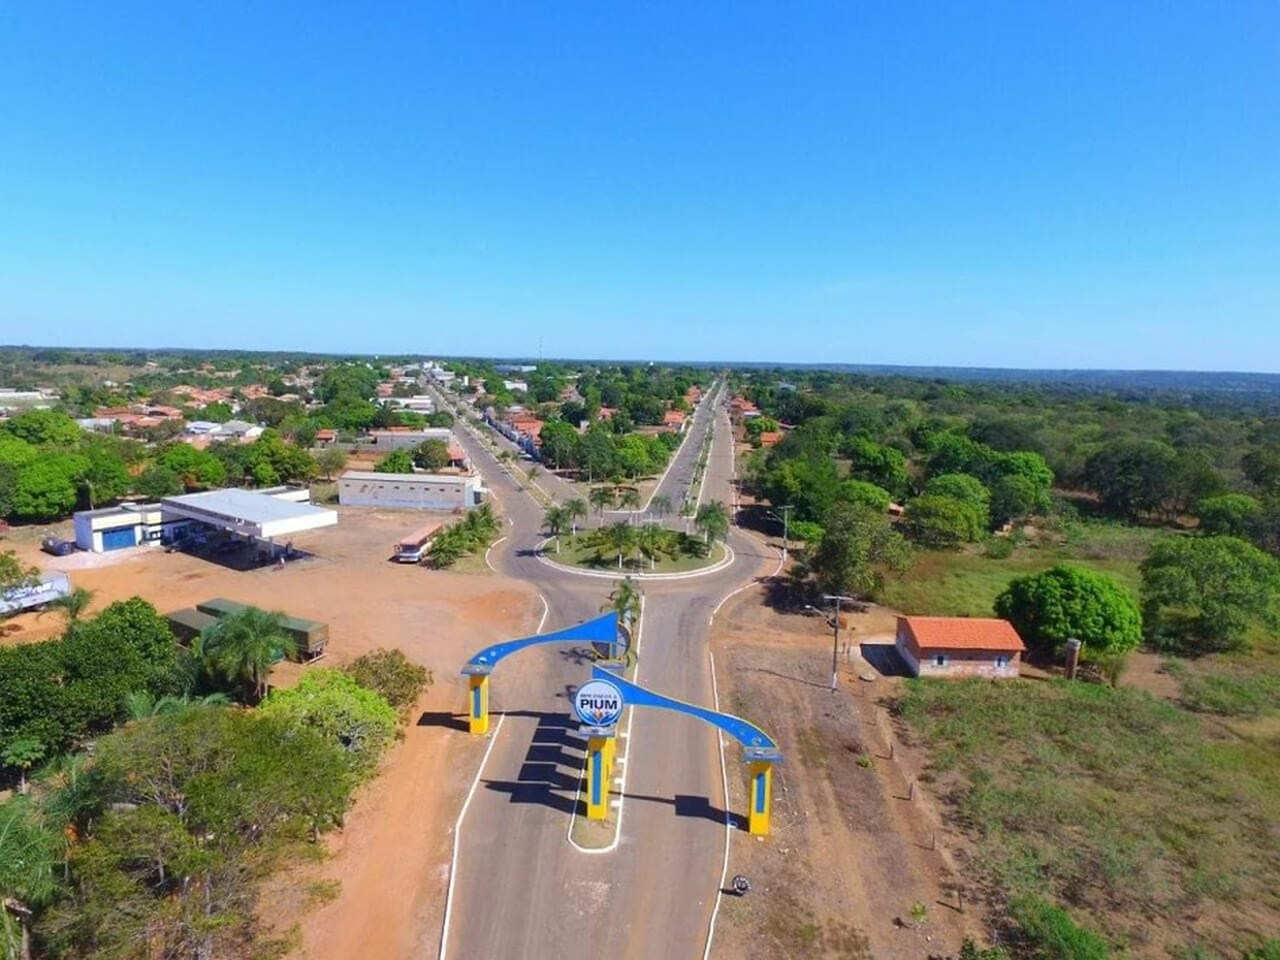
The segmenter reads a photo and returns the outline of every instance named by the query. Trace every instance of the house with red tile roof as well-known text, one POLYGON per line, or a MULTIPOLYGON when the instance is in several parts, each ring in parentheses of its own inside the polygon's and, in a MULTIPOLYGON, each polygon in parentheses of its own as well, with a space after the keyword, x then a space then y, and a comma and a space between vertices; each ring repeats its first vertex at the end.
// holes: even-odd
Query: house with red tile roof
POLYGON ((1017 678, 1025 645, 1011 624, 1006 620, 989 618, 931 617, 898 617, 896 648, 912 675, 924 677, 956 677, 1017 678))
POLYGON ((672 432, 680 432, 684 427, 687 419, 686 414, 681 411, 675 410, 668 410, 664 413, 663 420, 663 427, 672 432))
POLYGON ((769 448, 778 444, 784 438, 784 433, 780 431, 765 431, 760 433, 759 438, 761 448, 769 448))

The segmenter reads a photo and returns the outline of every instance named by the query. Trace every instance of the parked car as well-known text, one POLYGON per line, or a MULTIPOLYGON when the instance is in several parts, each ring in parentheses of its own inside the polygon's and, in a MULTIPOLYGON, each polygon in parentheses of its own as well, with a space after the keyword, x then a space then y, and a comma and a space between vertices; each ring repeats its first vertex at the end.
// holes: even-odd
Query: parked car
POLYGON ((45 537, 41 543, 41 549, 45 552, 57 556, 64 556, 73 553, 77 548, 75 542, 66 540, 56 537, 45 537))

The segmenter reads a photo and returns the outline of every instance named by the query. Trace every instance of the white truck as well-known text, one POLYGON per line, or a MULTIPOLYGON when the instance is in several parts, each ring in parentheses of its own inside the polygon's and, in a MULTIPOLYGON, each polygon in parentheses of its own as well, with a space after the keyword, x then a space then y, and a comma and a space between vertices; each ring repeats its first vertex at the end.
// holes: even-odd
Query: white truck
POLYGON ((72 592, 69 577, 64 573, 43 576, 36 584, 11 589, 0 595, 0 617, 9 616, 26 610, 37 609, 72 592))

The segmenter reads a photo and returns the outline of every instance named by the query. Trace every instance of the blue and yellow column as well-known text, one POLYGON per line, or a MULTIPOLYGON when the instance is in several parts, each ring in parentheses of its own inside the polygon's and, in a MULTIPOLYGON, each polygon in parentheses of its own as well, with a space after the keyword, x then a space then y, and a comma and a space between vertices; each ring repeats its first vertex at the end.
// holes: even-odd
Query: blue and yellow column
POLYGON ((611 775, 612 737, 594 734, 588 737, 587 754, 587 782, 586 787, 587 809, 587 818, 593 820, 602 820, 607 818, 609 806, 611 775))
POLYGON ((768 835, 770 827, 773 761, 767 760, 756 760, 749 763, 750 781, 750 804, 748 820, 748 830, 751 835, 768 835))
POLYGON ((468 705, 469 727, 470 733, 474 735, 482 735, 487 734, 489 727, 489 672, 468 672, 468 705))

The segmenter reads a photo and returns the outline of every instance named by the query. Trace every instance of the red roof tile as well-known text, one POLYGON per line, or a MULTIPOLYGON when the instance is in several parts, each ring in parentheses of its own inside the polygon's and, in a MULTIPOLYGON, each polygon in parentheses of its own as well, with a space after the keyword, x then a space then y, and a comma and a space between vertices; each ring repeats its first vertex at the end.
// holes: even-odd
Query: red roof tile
POLYGON ((994 618, 902 617, 901 621, 907 625, 909 642, 917 649, 933 650, 938 649, 993 650, 1025 651, 1025 644, 1008 621, 994 618))

